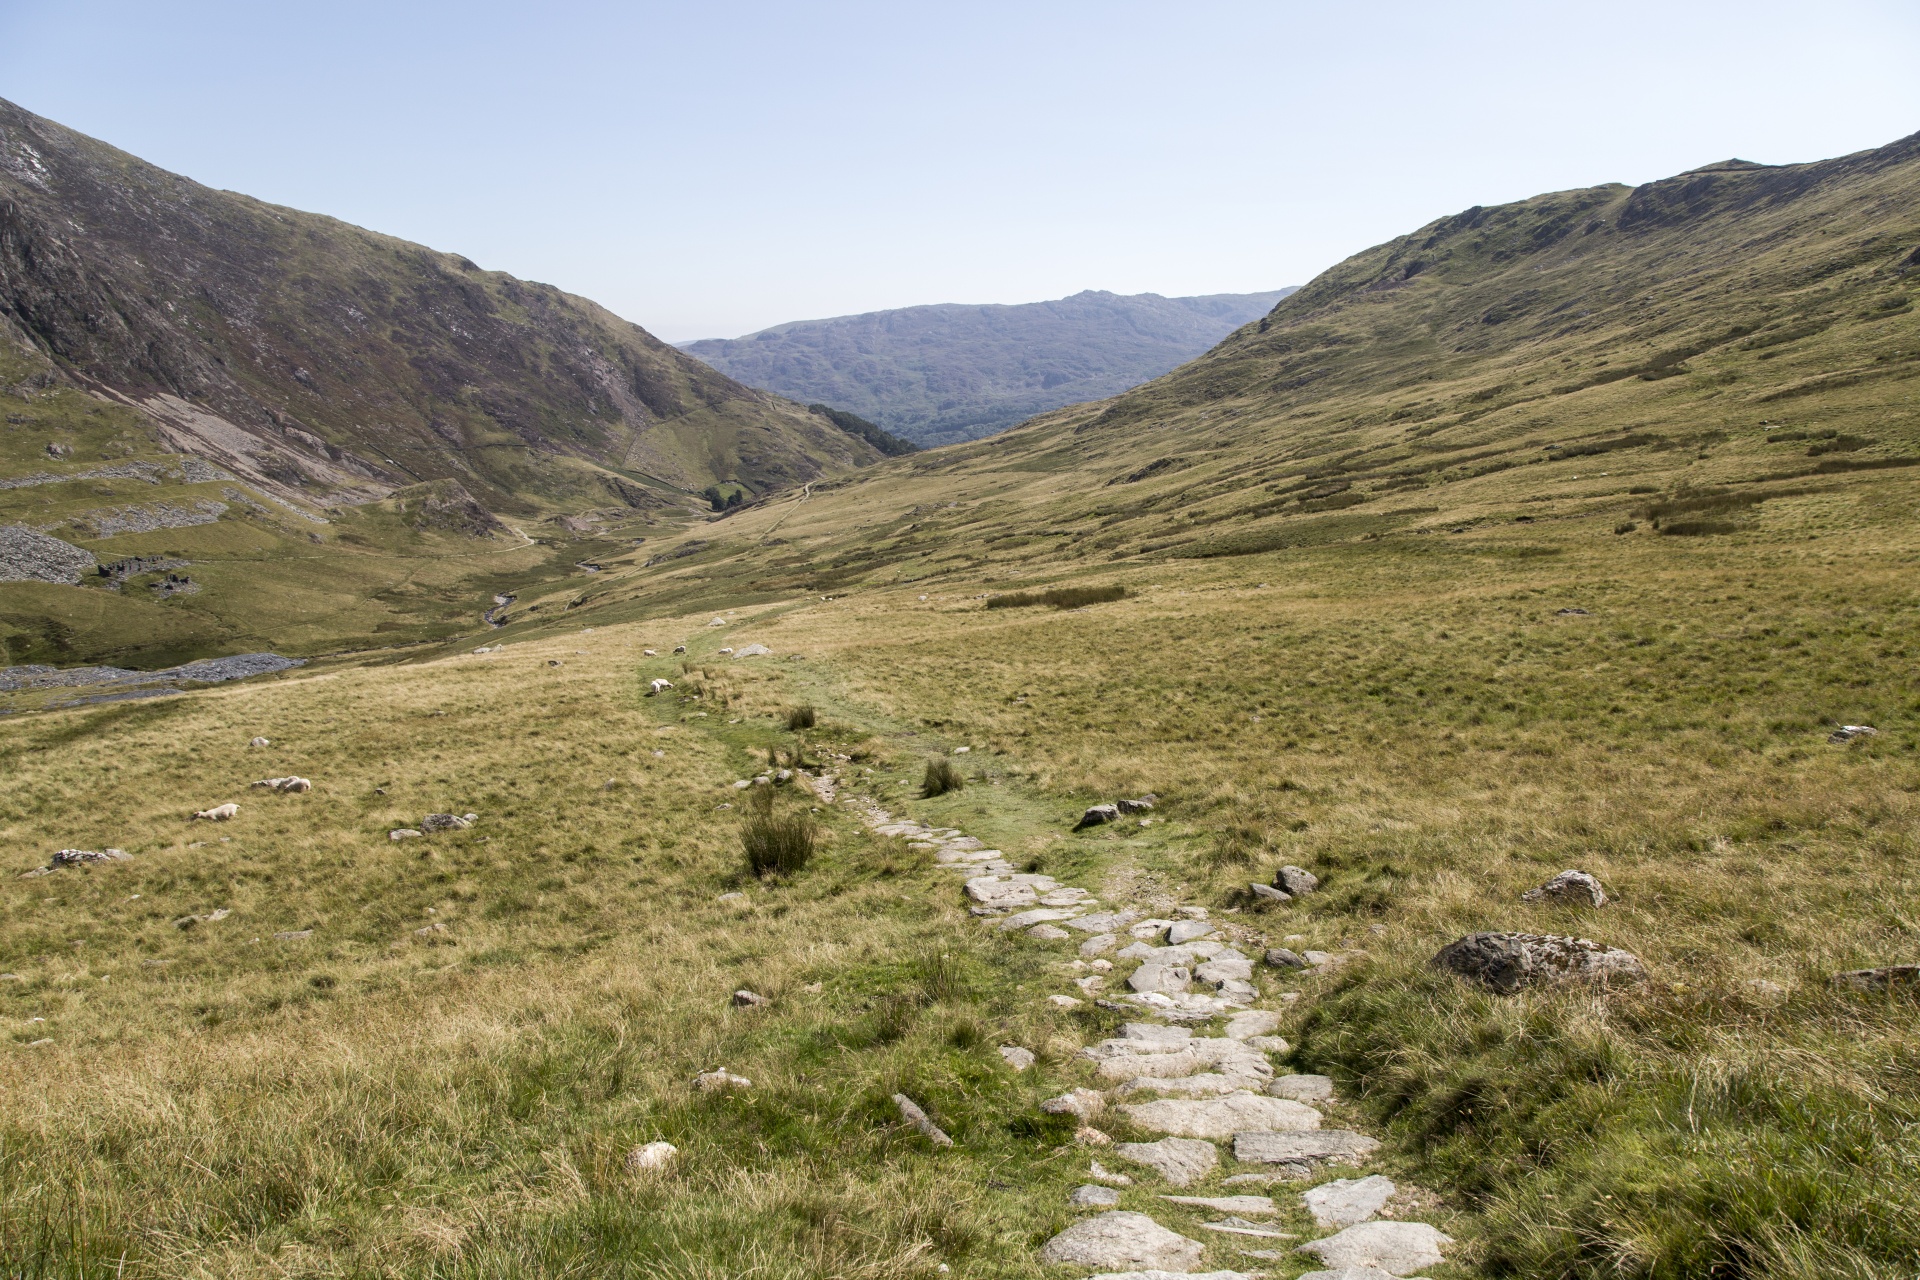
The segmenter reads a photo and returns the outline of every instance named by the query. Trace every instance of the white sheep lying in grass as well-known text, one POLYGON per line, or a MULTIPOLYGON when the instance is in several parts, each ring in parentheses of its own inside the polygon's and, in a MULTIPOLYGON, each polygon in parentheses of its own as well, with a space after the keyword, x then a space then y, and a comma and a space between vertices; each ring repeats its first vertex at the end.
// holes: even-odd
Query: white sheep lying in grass
POLYGON ((193 814, 190 820, 228 821, 237 814, 239 807, 236 803, 229 802, 193 814))
POLYGON ((289 776, 258 780, 251 784, 251 788, 265 788, 284 793, 305 793, 311 791, 312 783, 308 779, 297 776, 289 776))
POLYGON ((663 678, 655 678, 650 681, 650 687, 648 696, 656 696, 666 690, 674 687, 671 682, 663 678))

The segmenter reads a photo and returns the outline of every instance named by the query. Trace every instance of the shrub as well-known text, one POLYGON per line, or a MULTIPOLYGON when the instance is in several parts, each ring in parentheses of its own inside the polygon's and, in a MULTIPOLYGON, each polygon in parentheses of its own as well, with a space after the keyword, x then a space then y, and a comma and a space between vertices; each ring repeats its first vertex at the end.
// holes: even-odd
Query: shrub
POLYGON ((1105 586, 1051 588, 1043 591, 1006 593, 990 596, 986 603, 987 609, 1026 607, 1037 605, 1047 605, 1060 609, 1076 608, 1097 603, 1116 601, 1127 596, 1126 588, 1118 583, 1105 586))
POLYGON ((814 853, 818 832, 817 826, 810 814, 796 812, 783 815, 774 813, 772 788, 758 787, 741 827, 741 839, 750 869, 758 878, 795 875, 807 865, 814 853))
POLYGON ((922 782, 922 797, 931 798, 964 788, 964 778, 949 760, 936 758, 928 760, 922 782))
POLYGON ((1614 527, 1613 532, 1617 535, 1629 534, 1635 531, 1638 527, 1637 522, 1629 520, 1618 522, 1614 527))
POLYGON ((789 731, 796 731, 815 728, 817 721, 816 709, 810 706, 795 707, 789 711, 786 718, 786 726, 789 731))

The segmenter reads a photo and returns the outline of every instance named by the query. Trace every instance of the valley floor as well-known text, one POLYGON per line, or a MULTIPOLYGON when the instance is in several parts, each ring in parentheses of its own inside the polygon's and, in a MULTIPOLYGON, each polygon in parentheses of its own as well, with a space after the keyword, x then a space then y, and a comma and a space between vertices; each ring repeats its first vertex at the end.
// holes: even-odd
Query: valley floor
MULTIPOLYGON (((1764 533, 1730 538, 1613 537, 1573 523, 1108 569, 1129 597, 1075 611, 982 609, 977 589, 893 590, 660 619, 515 635, 494 652, 289 675, 149 702, 17 717, 0 725, 0 836, 22 874, 63 848, 122 848, 132 856, 0 885, 0 1000, 10 1062, 0 1113, 0 1246, 21 1276, 263 1275, 1040 1276, 1040 1246, 1083 1214, 1066 1200, 1103 1155, 1040 1101, 1098 1081, 1081 1053, 1130 1020, 1078 985, 1081 935, 1047 943, 982 922, 934 851, 869 829, 860 808, 781 790, 782 812, 819 809, 826 843, 792 878, 758 881, 741 858, 742 778, 804 763, 893 814, 977 836, 1010 864, 1146 913, 1197 905, 1237 948, 1363 953, 1326 973, 1255 967, 1258 1005, 1281 1012, 1279 1069, 1332 1077, 1326 1124, 1373 1133, 1402 1204, 1458 1241, 1426 1276, 1895 1277, 1920 1267, 1920 1046, 1911 994, 1835 989, 1835 971, 1916 961, 1916 609, 1910 493, 1893 483, 1801 500, 1764 533), (1638 954, 1646 984, 1490 995, 1428 966, 1440 946, 1480 928, 1582 935, 1638 954), (1596 911, 1520 901, 1520 892, 1571 866, 1598 875, 1614 901, 1596 911), (1152 820, 1070 831, 1088 803, 1157 793, 1152 820), (1319 891, 1275 906, 1248 894, 1284 863, 1314 871, 1319 891), (920 800, 920 772, 932 756, 960 763, 964 789, 920 800), (902 1120, 894 1094, 916 1099, 955 1141, 938 1149, 902 1120), (680 1149, 667 1171, 630 1173, 627 1153, 654 1140, 680 1149), (472 828, 391 841, 433 812, 479 815, 472 828), (248 790, 253 779, 310 776, 305 796, 248 790), (702 1091, 693 1077, 724 1067, 752 1087, 702 1091), (191 811, 238 801, 231 823, 188 823, 191 811), (1874 724, 1876 735, 1830 743, 1837 724, 1874 724), (817 728, 785 728, 796 706, 817 708, 817 728), (1037 1055, 1016 1073, 999 1046, 1037 1055), (771 657, 720 655, 758 641, 771 657)), ((1121 1203, 1206 1244, 1205 1264, 1293 1276, 1318 1264, 1270 1240, 1203 1231, 1218 1215, 1158 1199, 1172 1190, 1134 1166, 1121 1203)), ((1319 1236, 1294 1194, 1328 1173, 1272 1187, 1278 1232, 1319 1236)), ((1110 1115, 1097 1124, 1119 1142, 1158 1136, 1110 1115)), ((1203 1195, 1248 1170, 1225 1157, 1203 1195)))

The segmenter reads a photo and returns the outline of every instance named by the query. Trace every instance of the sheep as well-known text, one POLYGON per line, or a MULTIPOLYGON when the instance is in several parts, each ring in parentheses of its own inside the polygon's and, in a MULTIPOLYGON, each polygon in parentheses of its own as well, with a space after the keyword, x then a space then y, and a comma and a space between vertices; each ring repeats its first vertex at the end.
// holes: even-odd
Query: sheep
POLYGON ((666 690, 674 687, 671 682, 663 678, 655 678, 650 681, 650 687, 648 696, 656 696, 666 690))
POLYGON ((229 802, 193 814, 190 820, 228 821, 237 814, 239 807, 236 803, 229 802))
POLYGON ((658 656, 656 650, 651 648, 643 649, 643 656, 648 657, 654 657, 658 656))
POLYGON ((296 776, 289 776, 258 780, 249 785, 253 788, 265 788, 286 793, 307 793, 313 788, 310 780, 296 776))

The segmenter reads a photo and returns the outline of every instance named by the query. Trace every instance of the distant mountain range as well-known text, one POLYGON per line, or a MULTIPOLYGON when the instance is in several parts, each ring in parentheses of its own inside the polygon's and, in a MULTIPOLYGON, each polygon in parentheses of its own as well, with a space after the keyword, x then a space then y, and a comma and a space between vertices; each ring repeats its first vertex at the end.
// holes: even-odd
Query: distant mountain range
POLYGON ((1234 329, 1263 315, 1296 289, 1291 287, 1266 292, 1169 298, 1154 294, 1125 295, 1089 290, 1063 299, 1019 305, 930 305, 784 324, 739 338, 683 342, 680 347, 740 382, 807 402, 821 402, 865 417, 894 434, 928 447, 995 434, 1033 415, 1072 403, 1105 398, 1158 377, 1211 348, 1234 329))

